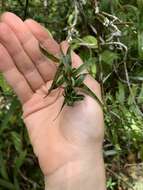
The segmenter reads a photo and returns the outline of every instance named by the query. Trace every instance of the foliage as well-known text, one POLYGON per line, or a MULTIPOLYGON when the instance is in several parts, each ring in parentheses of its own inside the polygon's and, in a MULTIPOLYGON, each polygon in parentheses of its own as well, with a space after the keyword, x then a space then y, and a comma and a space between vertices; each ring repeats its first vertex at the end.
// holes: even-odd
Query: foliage
MULTIPOLYGON (((93 0, 88 1, 86 0, 73 1, 69 0, 34 0, 24 2, 20 0, 0 0, 1 6, 0 12, 11 11, 15 13, 24 19, 30 17, 36 20, 46 26, 54 37, 60 42, 66 38, 70 42, 73 49, 80 55, 84 62, 88 67, 90 74, 101 83, 103 98, 105 105, 105 115, 106 135, 104 147, 105 158, 107 166, 107 175, 109 179, 107 183, 108 189, 129 189, 131 185, 124 179, 123 174, 127 175, 123 167, 127 164, 143 163, 143 15, 142 17, 143 4, 143 0, 131 0, 130 2, 126 0, 101 0, 99 4, 93 0), (29 2, 27 7, 26 2, 29 2)), ((27 133, 21 119, 21 108, 19 103, 12 91, 7 85, 1 75, 0 80, 1 95, 0 96, 0 186, 4 189, 34 189, 43 189, 42 175, 37 166, 37 161, 33 154, 27 135, 27 133)))
POLYGON ((44 55, 46 56, 53 61, 56 60, 59 65, 56 73, 50 88, 48 92, 48 94, 52 92, 51 91, 60 87, 62 87, 64 91, 63 93, 64 99, 64 100, 61 110, 66 104, 69 106, 74 106, 74 103, 78 101, 82 101, 84 99, 84 95, 83 94, 79 94, 76 89, 78 88, 81 91, 85 93, 93 98, 99 103, 101 107, 103 107, 102 103, 98 98, 95 93, 91 91, 85 83, 84 85, 84 80, 88 73, 89 72, 85 70, 88 64, 84 63, 77 68, 73 68, 72 65, 72 56, 71 58, 72 51, 71 47, 69 47, 65 55, 64 52, 60 52, 63 54, 59 57, 61 58, 57 58, 49 53, 44 47, 40 46, 40 48, 44 55))

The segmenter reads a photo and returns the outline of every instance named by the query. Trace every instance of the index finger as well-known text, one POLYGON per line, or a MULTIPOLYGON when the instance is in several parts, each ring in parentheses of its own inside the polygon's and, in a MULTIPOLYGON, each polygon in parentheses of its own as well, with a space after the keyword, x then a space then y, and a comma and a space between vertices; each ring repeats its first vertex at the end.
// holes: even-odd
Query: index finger
POLYGON ((54 55, 59 55, 60 53, 60 48, 59 44, 55 41, 46 28, 41 25, 35 21, 31 19, 27 19, 25 22, 25 23, 30 30, 38 41, 46 48, 47 48, 48 52, 54 55))

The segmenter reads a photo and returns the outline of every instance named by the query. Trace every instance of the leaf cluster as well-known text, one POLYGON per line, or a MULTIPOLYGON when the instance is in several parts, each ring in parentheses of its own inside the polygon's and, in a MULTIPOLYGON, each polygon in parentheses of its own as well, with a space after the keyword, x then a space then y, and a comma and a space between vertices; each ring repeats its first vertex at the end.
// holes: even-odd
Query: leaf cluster
POLYGON ((69 106, 74 106, 74 103, 78 101, 84 100, 84 95, 79 93, 78 91, 81 91, 92 97, 102 106, 103 106, 101 102, 94 92, 85 84, 84 85, 84 80, 88 73, 86 72, 85 72, 87 68, 87 64, 85 63, 81 64, 78 68, 74 68, 72 65, 72 51, 71 47, 69 47, 65 56, 61 49, 62 54, 60 58, 61 59, 56 58, 55 56, 50 54, 45 48, 40 45, 40 48, 43 53, 44 54, 49 58, 59 63, 56 73, 51 86, 48 92, 48 94, 50 94, 52 90, 62 87, 64 90, 63 97, 64 95, 64 101, 61 110, 66 103, 69 106), (84 69, 84 73, 83 71, 84 69))

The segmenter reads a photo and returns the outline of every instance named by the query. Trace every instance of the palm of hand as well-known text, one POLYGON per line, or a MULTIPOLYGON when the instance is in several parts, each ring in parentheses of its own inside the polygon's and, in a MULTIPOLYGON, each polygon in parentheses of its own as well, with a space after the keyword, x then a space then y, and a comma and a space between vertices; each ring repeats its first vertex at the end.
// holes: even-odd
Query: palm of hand
MULTIPOLYGON (((6 41, 3 33, 0 38, 0 42, 8 49, 4 49, 1 45, 4 54, 0 55, 0 59, 3 60, 3 65, 0 65, 0 69, 23 103, 24 116, 24 120, 26 124, 35 153, 38 157, 42 169, 45 175, 55 170, 69 161, 76 159, 81 155, 82 150, 90 149, 89 147, 96 144, 102 144, 104 131, 103 128, 103 114, 101 109, 97 102, 90 97, 86 95, 84 101, 76 103, 74 107, 65 106, 61 113, 59 114, 63 102, 62 89, 55 89, 49 96, 45 97, 46 92, 47 92, 55 72, 55 67, 48 62, 46 67, 50 66, 51 72, 48 76, 49 67, 47 73, 43 63, 44 70, 41 66, 40 69, 42 76, 47 82, 47 76, 50 82, 44 83, 39 75, 36 79, 37 72, 34 79, 28 75, 23 72, 24 77, 22 81, 21 85, 16 85, 18 77, 14 77, 15 80, 11 78, 9 74, 17 76, 13 65, 9 65, 17 61, 14 55, 12 61, 6 58, 6 53, 13 54, 5 43, 10 44, 12 40, 6 41), (25 77, 28 81, 30 84, 29 86, 24 79, 25 77), (8 68, 12 67, 12 69, 8 68)), ((21 37, 23 33, 22 28, 27 32, 27 37, 29 33, 35 41, 34 42, 38 49, 37 39, 41 41, 46 38, 47 46, 53 53, 57 53, 59 50, 58 46, 54 40, 49 38, 49 36, 43 28, 33 21, 28 21, 26 24, 21 21, 14 15, 9 14, 2 16, 2 21, 8 25, 14 30, 10 32, 15 33, 19 41, 25 40, 21 37), (18 25, 15 29, 14 25, 18 25)), ((100 98, 100 88, 98 83, 88 76, 85 81, 90 88, 95 91, 98 97, 100 98)), ((34 60, 34 55, 28 43, 21 42, 26 46, 22 47, 27 54, 33 58, 30 59, 34 60)), ((73 65, 75 65, 81 61, 78 56, 74 54, 73 57, 73 65)), ((39 48, 37 54, 41 55, 39 48)), ((18 65, 20 71, 20 65, 18 65)), ((22 61, 22 54, 21 59, 22 61)))
POLYGON ((62 91, 61 93, 59 89, 51 93, 47 98, 43 98, 45 94, 40 93, 34 94, 32 99, 24 106, 27 112, 30 108, 31 113, 24 119, 29 132, 30 138, 34 148, 35 153, 39 159, 39 162, 44 173, 47 174, 53 171, 58 167, 61 166, 67 162, 78 158, 82 149, 86 151, 93 143, 98 144, 102 143, 103 137, 103 115, 100 107, 90 96, 85 96, 84 101, 76 103, 74 107, 65 106, 61 112, 60 112, 63 101, 62 91), (98 117, 96 116, 98 112, 98 117), (34 108, 31 106, 34 105, 34 108))

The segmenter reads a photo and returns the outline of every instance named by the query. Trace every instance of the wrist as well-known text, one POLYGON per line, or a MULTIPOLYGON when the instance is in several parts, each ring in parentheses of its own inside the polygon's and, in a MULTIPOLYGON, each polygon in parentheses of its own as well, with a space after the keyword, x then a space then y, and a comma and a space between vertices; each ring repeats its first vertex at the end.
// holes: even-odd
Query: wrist
POLYGON ((101 149, 99 150, 91 153, 87 152, 88 153, 77 160, 71 161, 64 165, 48 176, 45 176, 45 190, 92 190, 96 188, 96 189, 101 190, 105 190, 105 172, 103 158, 101 149))

